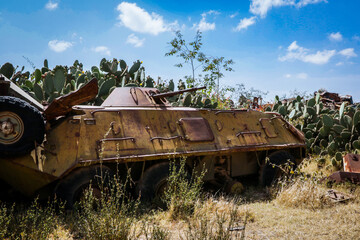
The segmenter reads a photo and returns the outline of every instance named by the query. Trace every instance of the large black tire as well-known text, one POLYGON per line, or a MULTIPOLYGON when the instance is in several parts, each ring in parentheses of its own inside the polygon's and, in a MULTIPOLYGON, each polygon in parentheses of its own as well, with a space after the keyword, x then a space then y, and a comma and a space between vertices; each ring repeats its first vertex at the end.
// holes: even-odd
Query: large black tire
POLYGON ((7 96, 0 96, 0 156, 16 156, 28 153, 35 148, 35 142, 40 145, 44 139, 45 127, 44 119, 40 111, 26 102, 18 98, 7 96))
POLYGON ((269 155, 269 160, 262 169, 260 173, 260 184, 263 186, 271 186, 274 182, 275 181, 284 174, 287 174, 281 168, 285 169, 286 171, 291 170, 295 170, 297 166, 296 167, 296 163, 295 159, 289 152, 285 151, 279 151, 273 153, 269 155))
POLYGON ((114 176, 114 175, 111 169, 103 165, 94 165, 96 166, 85 167, 77 169, 71 173, 59 182, 55 189, 55 196, 65 202, 65 209, 73 209, 75 202, 79 201, 83 196, 85 191, 88 190, 90 185, 96 198, 98 198, 101 191, 106 191, 110 187, 110 183, 114 176))
MULTIPOLYGON (((163 201, 164 196, 167 186, 168 182, 168 178, 170 174, 170 162, 164 162, 152 166, 146 170, 137 187, 137 191, 138 195, 143 202, 151 203, 157 206, 161 207, 165 207, 163 201)), ((187 175, 186 177, 189 182, 191 179, 191 175, 187 171, 187 175)), ((180 169, 180 165, 175 165, 176 169, 180 169)))
POLYGON ((167 183, 167 179, 170 173, 170 164, 167 162, 163 162, 165 163, 160 163, 152 166, 148 169, 146 170, 137 187, 137 191, 139 196, 142 201, 147 202, 151 202, 155 199, 158 199, 162 197, 165 186, 166 187, 167 183))

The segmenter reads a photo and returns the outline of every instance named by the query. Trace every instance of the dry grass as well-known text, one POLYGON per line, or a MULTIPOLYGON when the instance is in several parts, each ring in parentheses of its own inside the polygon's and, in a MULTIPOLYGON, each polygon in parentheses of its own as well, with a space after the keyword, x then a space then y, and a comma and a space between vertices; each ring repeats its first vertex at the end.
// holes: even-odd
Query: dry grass
POLYGON ((333 202, 328 198, 326 196, 327 189, 323 186, 319 184, 312 180, 305 181, 297 179, 288 186, 285 186, 280 189, 274 202, 280 205, 287 207, 302 208, 315 210, 316 209, 320 209, 332 206, 333 202))
MULTIPOLYGON (((174 220, 168 211, 153 211, 135 218, 131 226, 131 234, 129 239, 184 239, 188 240, 195 239, 310 239, 357 239, 360 235, 360 209, 359 188, 353 191, 343 184, 337 188, 347 193, 351 192, 356 198, 346 203, 331 203, 327 201, 318 201, 327 191, 326 186, 308 182, 296 182, 287 188, 283 188, 275 199, 268 201, 257 201, 245 203, 238 198, 210 197, 203 201, 196 202, 193 214, 186 219, 174 220), (238 231, 228 231, 233 228, 238 231), (245 226, 245 230, 240 229, 245 226)), ((47 238, 52 239, 72 239, 75 235, 78 240, 80 236, 74 232, 69 224, 76 224, 76 218, 69 221, 59 221, 58 225, 47 238)), ((103 239, 100 237, 92 239, 103 239)))
POLYGON ((270 189, 270 192, 275 192, 274 197, 271 201, 267 201, 245 204, 244 207, 246 207, 255 215, 256 221, 248 224, 246 232, 247 239, 359 239, 360 233, 360 186, 348 183, 338 184, 329 184, 323 179, 337 169, 329 165, 330 159, 326 157, 319 162, 319 158, 312 158, 305 160, 301 167, 301 171, 298 177, 281 183, 275 188, 270 189), (333 202, 327 196, 327 191, 331 188, 346 194, 350 195, 354 197, 346 202, 333 202))
MULTIPOLYGON (((144 209, 136 205, 118 204, 123 199, 121 189, 115 201, 106 202, 102 203, 103 209, 95 210, 89 205, 93 200, 83 203, 81 211, 69 213, 55 211, 56 207, 52 205, 46 206, 39 206, 36 202, 21 212, 11 206, 0 204, 0 233, 3 238, 35 239, 142 239, 147 240, 154 239, 183 239, 187 240, 206 239, 359 239, 360 233, 360 186, 348 183, 335 185, 331 187, 346 194, 351 194, 354 198, 346 202, 334 203, 325 196, 330 186, 324 182, 318 180, 331 169, 318 168, 314 159, 308 159, 302 167, 302 173, 297 177, 281 182, 278 187, 265 190, 257 187, 249 187, 245 194, 236 197, 216 196, 208 196, 204 195, 184 201, 176 201, 180 193, 173 194, 169 202, 169 210, 144 209), (26 220, 26 227, 20 228, 16 224, 20 221, 26 220), (175 201, 180 212, 172 210, 171 206, 175 201), (126 227, 126 231, 120 231, 126 227)), ((190 185, 183 185, 181 191, 185 191, 190 185)), ((197 194, 198 188, 193 189, 197 194)))
POLYGON ((352 203, 346 204, 341 204, 328 208, 314 210, 306 209, 301 209, 290 207, 285 207, 272 202, 268 203, 259 203, 249 204, 247 207, 253 212, 256 217, 256 221, 247 225, 246 233, 247 239, 358 239, 360 235, 359 220, 360 222, 360 205, 352 203))
MULTIPOLYGON (((243 203, 233 199, 219 198, 209 198, 200 205, 196 205, 194 216, 185 221, 175 221, 171 220, 167 217, 166 212, 159 212, 152 216, 160 225, 162 229, 168 230, 170 239, 240 239, 245 236, 245 239, 358 239, 360 235, 360 210, 359 195, 355 193, 355 199, 345 203, 332 203, 327 200, 319 201, 316 197, 323 198, 327 191, 326 187, 312 183, 304 183, 304 187, 298 182, 282 192, 273 200, 248 203, 243 203), (300 198, 293 193, 301 193, 301 189, 310 184, 315 193, 308 191, 303 193, 303 197, 300 198), (245 226, 245 231, 227 231, 231 228, 242 227, 245 226), (289 196, 285 197, 288 192, 292 192, 289 196), (306 201, 308 195, 309 202, 306 201)), ((345 190, 344 186, 339 186, 341 190, 345 190)), ((345 192, 350 193, 347 187, 345 192)))

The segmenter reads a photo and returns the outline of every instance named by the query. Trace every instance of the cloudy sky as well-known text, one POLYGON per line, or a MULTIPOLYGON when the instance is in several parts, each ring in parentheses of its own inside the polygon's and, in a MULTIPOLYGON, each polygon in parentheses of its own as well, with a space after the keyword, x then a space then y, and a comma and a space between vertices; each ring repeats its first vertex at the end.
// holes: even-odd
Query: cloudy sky
POLYGON ((138 59, 143 60, 147 75, 177 80, 191 73, 189 68, 179 69, 173 66, 180 61, 174 57, 165 57, 165 53, 171 48, 167 44, 174 36, 173 30, 180 30, 188 41, 192 40, 197 30, 203 31, 203 51, 212 56, 223 56, 234 61, 234 72, 226 73, 221 85, 233 85, 243 82, 247 88, 251 87, 269 92, 268 99, 277 94, 281 96, 294 90, 312 92, 322 87, 343 94, 352 94, 356 101, 360 101, 360 13, 360 2, 355 0, 297 0, 187 1, 127 1, 104 0, 100 1, 88 0, 46 0, 42 1, 14 0, 0 0, 0 65, 8 61, 32 71, 31 62, 38 68, 42 67, 43 61, 47 57, 50 67, 57 65, 70 65, 77 59, 83 63, 86 69, 98 64, 103 57, 122 59, 130 63, 138 59))

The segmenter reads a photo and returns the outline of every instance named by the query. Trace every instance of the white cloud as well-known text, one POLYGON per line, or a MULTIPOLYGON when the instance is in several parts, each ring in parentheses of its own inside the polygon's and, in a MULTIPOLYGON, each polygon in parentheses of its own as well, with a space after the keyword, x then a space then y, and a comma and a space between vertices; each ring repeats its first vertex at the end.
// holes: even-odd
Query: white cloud
POLYGON ((333 33, 329 34, 329 39, 333 41, 342 41, 343 39, 342 34, 339 32, 335 32, 337 33, 333 33))
POLYGON ((215 30, 216 25, 214 24, 216 23, 212 23, 206 22, 206 19, 204 18, 202 18, 198 24, 194 24, 193 27, 193 28, 203 32, 211 30, 215 30))
POLYGON ((244 18, 240 20, 239 24, 237 26, 234 30, 237 31, 239 31, 243 29, 247 29, 250 26, 256 23, 256 16, 255 16, 248 18, 244 18))
POLYGON ((48 0, 50 1, 46 3, 45 7, 46 9, 51 11, 56 9, 57 7, 58 9, 58 3, 54 2, 53 2, 50 0, 48 0))
POLYGON ((348 58, 353 57, 357 57, 357 55, 354 51, 354 48, 346 48, 348 49, 344 49, 340 51, 339 50, 339 54, 344 56, 348 58))
MULTIPOLYGON (((299 73, 295 75, 294 77, 298 79, 303 79, 303 80, 308 78, 308 74, 304 73, 299 73)), ((289 74, 285 74, 284 77, 287 78, 292 78, 293 76, 294 75, 289 74)))
POLYGON ((260 15, 263 19, 264 18, 269 10, 274 7, 286 6, 287 5, 292 5, 294 4, 294 0, 251 0, 250 8, 250 12, 256 15, 260 15))
POLYGON ((310 4, 316 4, 322 2, 327 2, 327 0, 277 0, 251 0, 250 8, 250 12, 256 15, 258 15, 262 18, 266 17, 268 11, 273 8, 275 7, 290 6, 294 6, 300 8, 310 4))
POLYGON ((344 65, 344 62, 340 62, 336 63, 336 66, 340 66, 344 65))
POLYGON ((231 18, 233 18, 237 16, 238 14, 238 12, 235 13, 229 16, 231 18))
POLYGON ((218 15, 219 13, 219 12, 212 10, 209 11, 202 14, 201 15, 202 17, 199 23, 197 24, 193 24, 193 29, 196 29, 203 32, 211 30, 215 30, 216 26, 214 22, 212 23, 207 22, 206 19, 207 15, 218 15))
POLYGON ((211 14, 215 15, 219 15, 221 13, 215 10, 209 10, 209 11, 202 14, 203 15, 211 15, 211 14))
POLYGON ((135 3, 121 2, 117 7, 117 9, 120 13, 118 17, 121 24, 135 32, 147 33, 157 35, 160 33, 171 30, 173 28, 178 26, 177 22, 166 24, 163 19, 163 17, 155 13, 154 12, 150 14, 142 8, 138 7, 135 3))
POLYGON ((62 52, 73 46, 73 44, 71 42, 55 40, 50 40, 52 41, 49 41, 48 45, 50 49, 56 52, 62 52))
POLYGON ((287 51, 292 51, 296 50, 300 48, 297 44, 297 41, 295 41, 291 43, 287 49, 289 50, 287 51))
POLYGON ((309 63, 318 64, 325 64, 336 54, 336 50, 328 50, 318 51, 312 54, 308 52, 310 50, 299 46, 296 41, 295 41, 291 43, 287 49, 287 53, 285 56, 279 57, 280 62, 281 61, 289 61, 298 60, 309 63))
POLYGON ((298 7, 303 7, 310 4, 315 4, 323 2, 327 3, 327 0, 301 0, 297 2, 296 5, 298 7))
POLYGON ((109 56, 111 55, 111 52, 108 47, 104 46, 98 46, 94 48, 92 48, 92 52, 93 50, 94 52, 109 56))
POLYGON ((318 51, 314 54, 312 54, 304 55, 302 59, 299 59, 305 62, 307 62, 315 64, 326 64, 336 53, 336 51, 334 50, 324 50, 322 51, 318 51))
POLYGON ((308 78, 308 74, 304 73, 300 73, 296 75, 296 78, 305 80, 306 79, 308 78))
POLYGON ((134 34, 130 34, 128 37, 126 42, 133 45, 135 47, 139 47, 143 46, 145 39, 146 38, 140 39, 134 34))

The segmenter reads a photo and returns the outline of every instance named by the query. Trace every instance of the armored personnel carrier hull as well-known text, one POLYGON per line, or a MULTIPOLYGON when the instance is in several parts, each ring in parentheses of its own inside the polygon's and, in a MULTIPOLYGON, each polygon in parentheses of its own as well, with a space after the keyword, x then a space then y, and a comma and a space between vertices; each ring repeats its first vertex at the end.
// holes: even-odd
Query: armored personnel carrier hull
MULTIPOLYGON (((262 185, 270 185, 277 174, 272 165, 290 162, 295 166, 305 155, 305 140, 302 133, 276 113, 265 113, 247 109, 243 110, 217 110, 170 106, 166 99, 156 88, 123 87, 115 89, 104 102, 102 106, 72 105, 80 100, 70 95, 56 100, 43 111, 41 110, 30 119, 31 114, 10 110, 15 106, 26 102, 15 97, 0 96, 0 121, 2 125, 13 125, 14 132, 10 134, 8 128, 2 127, 0 133, 1 159, 0 177, 25 195, 32 196, 36 194, 48 195, 55 193, 71 203, 76 200, 78 190, 89 184, 98 171, 127 173, 131 167, 132 178, 138 185, 138 191, 148 192, 150 199, 155 197, 159 182, 167 177, 169 160, 186 157, 188 167, 200 171, 205 166, 206 172, 204 181, 218 181, 220 176, 227 179, 224 184, 231 184, 230 189, 238 184, 234 179, 243 176, 259 174, 262 185), (24 136, 33 127, 40 129, 40 135, 34 138, 24 139, 18 136, 22 131, 24 136), (15 145, 17 141, 31 145, 30 150, 19 152, 20 146, 15 145), (41 121, 39 114, 45 118, 46 126, 34 123, 34 119, 41 121), (150 190, 144 188, 148 179, 155 179, 150 190), (44 127, 45 133, 41 132, 44 127)), ((35 107, 30 108, 35 112, 35 107)), ((83 92, 89 93, 89 89, 83 92)))

